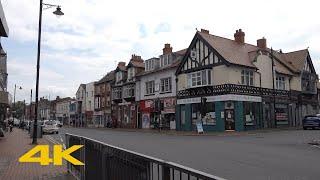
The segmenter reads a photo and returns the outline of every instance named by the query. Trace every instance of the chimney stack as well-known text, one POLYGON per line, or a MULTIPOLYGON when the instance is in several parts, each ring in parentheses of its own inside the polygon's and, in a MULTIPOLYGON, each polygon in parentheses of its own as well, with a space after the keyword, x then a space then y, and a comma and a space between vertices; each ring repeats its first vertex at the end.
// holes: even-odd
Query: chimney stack
POLYGON ((207 34, 209 34, 209 30, 203 29, 201 29, 201 32, 207 34))
POLYGON ((125 66, 126 63, 124 62, 119 62, 118 64, 118 68, 120 66, 125 66))
POLYGON ((262 39, 258 39, 257 42, 257 46, 261 49, 266 49, 267 47, 267 43, 265 38, 263 37, 262 39))
POLYGON ((237 42, 242 44, 245 43, 245 33, 241 30, 243 29, 239 29, 238 31, 237 29, 235 34, 234 32, 234 40, 237 42))
POLYGON ((139 56, 135 54, 133 54, 131 58, 131 61, 142 62, 143 62, 143 61, 141 57, 142 56, 139 56))
POLYGON ((170 54, 172 53, 172 46, 171 48, 170 44, 166 43, 163 49, 163 55, 170 54))

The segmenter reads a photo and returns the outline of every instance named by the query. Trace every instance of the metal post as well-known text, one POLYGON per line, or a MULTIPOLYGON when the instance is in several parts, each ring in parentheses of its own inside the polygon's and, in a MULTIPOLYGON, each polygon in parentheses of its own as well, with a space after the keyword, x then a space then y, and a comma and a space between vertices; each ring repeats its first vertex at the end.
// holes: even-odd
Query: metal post
POLYGON ((37 144, 37 123, 38 119, 37 115, 38 111, 38 104, 39 86, 39 80, 40 62, 40 57, 41 39, 41 32, 42 16, 42 12, 43 0, 40 0, 39 16, 38 33, 38 41, 37 58, 37 66, 36 83, 36 91, 35 108, 35 113, 34 126, 33 137, 32 144, 37 144))
POLYGON ((31 120, 32 108, 32 88, 31 90, 30 99, 30 103, 29 116, 29 122, 31 120))
MULTIPOLYGON (((16 89, 16 85, 15 83, 14 90, 14 99, 13 108, 11 109, 14 109, 15 112, 15 110, 15 103, 16 89)), ((15 116, 14 117, 15 114, 16 113, 14 112, 13 111, 12 116, 14 122, 14 118, 15 116)))
POLYGON ((274 61, 273 54, 273 50, 271 47, 271 51, 272 67, 272 74, 273 90, 273 105, 274 109, 272 110, 274 110, 273 115, 274 113, 274 122, 275 128, 277 128, 277 124, 275 110, 276 106, 275 108, 276 103, 275 96, 275 81, 274 77, 275 79, 274 75, 275 71, 274 73, 274 61))

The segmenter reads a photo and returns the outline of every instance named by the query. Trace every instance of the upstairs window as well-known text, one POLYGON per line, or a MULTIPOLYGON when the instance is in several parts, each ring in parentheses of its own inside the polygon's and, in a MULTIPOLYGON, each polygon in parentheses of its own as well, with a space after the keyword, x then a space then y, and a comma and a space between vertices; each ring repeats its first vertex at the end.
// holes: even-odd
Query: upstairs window
POLYGON ((146 82, 146 95, 154 94, 155 90, 155 82, 153 81, 148 81, 150 82, 146 82))
POLYGON ((242 70, 241 73, 241 82, 243 85, 252 86, 254 85, 253 80, 253 71, 251 70, 242 70))
POLYGON ((171 77, 167 78, 161 79, 160 86, 160 91, 161 93, 170 92, 172 91, 172 88, 171 77))
POLYGON ((135 69, 133 68, 129 68, 128 71, 128 81, 132 80, 135 74, 135 69))
POLYGON ((116 73, 116 82, 120 82, 122 79, 122 72, 120 71, 116 73))
POLYGON ((155 62, 154 59, 148 59, 150 60, 146 60, 145 65, 145 70, 148 71, 154 70, 155 66, 155 62))
POLYGON ((277 75, 276 78, 276 89, 283 90, 285 90, 285 82, 286 78, 283 76, 277 75))
POLYGON ((171 54, 167 54, 165 55, 161 55, 160 58, 160 67, 163 67, 168 65, 171 64, 171 54))
POLYGON ((201 70, 203 71, 199 71, 190 73, 187 75, 188 79, 188 87, 195 87, 211 85, 211 70, 201 70))

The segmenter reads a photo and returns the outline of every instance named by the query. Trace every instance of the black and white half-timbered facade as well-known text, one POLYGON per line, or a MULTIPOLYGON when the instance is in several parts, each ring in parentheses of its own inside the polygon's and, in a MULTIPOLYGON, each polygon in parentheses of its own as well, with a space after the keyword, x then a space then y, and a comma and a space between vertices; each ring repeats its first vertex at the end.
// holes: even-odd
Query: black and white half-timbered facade
POLYGON ((240 131, 261 128, 267 128, 283 126, 301 126, 302 116, 318 113, 318 102, 317 90, 318 76, 314 69, 308 49, 286 53, 269 49, 265 38, 257 39, 257 45, 253 45, 245 43, 245 33, 240 29, 234 33, 234 39, 229 39, 209 34, 209 30, 202 30, 196 33, 179 66, 176 72, 177 90, 177 97, 176 118, 178 130, 195 130, 197 125, 201 123, 203 127, 204 131, 218 131, 233 130, 240 131))

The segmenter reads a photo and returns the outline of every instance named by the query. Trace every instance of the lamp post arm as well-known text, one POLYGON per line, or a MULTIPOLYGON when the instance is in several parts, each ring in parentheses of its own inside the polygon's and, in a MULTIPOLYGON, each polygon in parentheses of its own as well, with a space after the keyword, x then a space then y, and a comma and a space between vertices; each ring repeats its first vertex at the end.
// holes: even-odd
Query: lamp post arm
POLYGON ((60 6, 46 3, 42 3, 42 5, 46 6, 42 8, 45 10, 48 9, 55 7, 59 7, 60 6))

